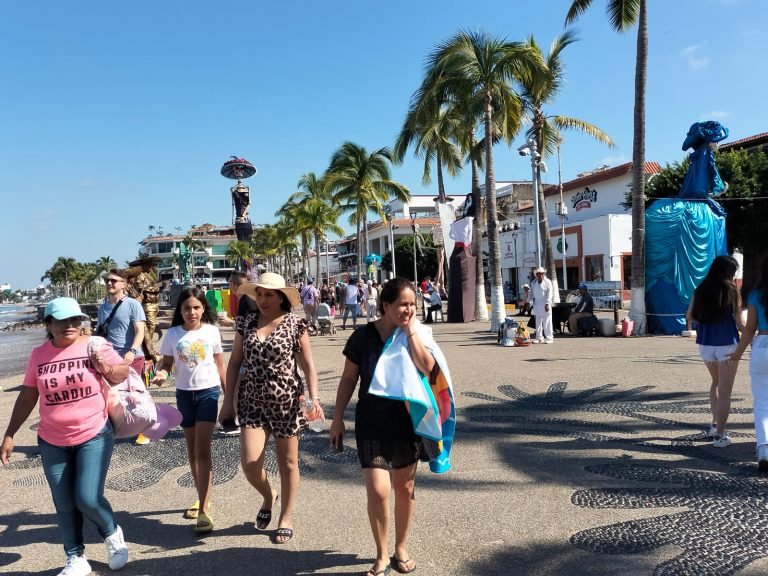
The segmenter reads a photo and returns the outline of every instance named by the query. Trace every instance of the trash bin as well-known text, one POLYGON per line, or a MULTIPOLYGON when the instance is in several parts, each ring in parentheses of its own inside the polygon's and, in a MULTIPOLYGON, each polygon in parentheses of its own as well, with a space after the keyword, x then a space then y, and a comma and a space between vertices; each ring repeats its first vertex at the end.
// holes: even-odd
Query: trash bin
POLYGON ((616 336, 616 326, 612 318, 600 318, 598 321, 598 333, 602 336, 609 337, 616 336))
POLYGON ((624 318, 621 323, 622 328, 621 331, 623 337, 627 337, 632 336, 633 328, 634 324, 633 320, 628 318, 624 318))

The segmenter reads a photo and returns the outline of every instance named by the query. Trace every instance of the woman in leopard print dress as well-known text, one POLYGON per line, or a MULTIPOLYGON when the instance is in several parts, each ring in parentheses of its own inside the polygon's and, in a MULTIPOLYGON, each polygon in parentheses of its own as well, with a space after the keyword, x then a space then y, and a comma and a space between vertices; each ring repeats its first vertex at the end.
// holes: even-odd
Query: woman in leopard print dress
POLYGON ((258 309, 244 317, 238 316, 236 320, 236 334, 227 370, 227 381, 231 386, 225 396, 219 419, 223 422, 237 414, 240 426, 241 464, 246 477, 264 499, 256 519, 256 527, 261 530, 266 529, 271 520, 273 505, 277 499, 264 470, 264 451, 269 435, 274 436, 281 483, 281 510, 274 542, 281 545, 293 537, 291 514, 299 483, 298 454, 298 432, 308 425, 301 409, 299 397, 306 393, 298 369, 300 365, 307 381, 308 394, 316 408, 322 412, 319 402, 316 373, 312 357, 306 321, 292 314, 291 307, 299 305, 299 294, 293 287, 286 287, 282 276, 269 272, 261 275, 256 284, 243 284, 238 291, 239 296, 247 295, 255 299, 258 309), (234 390, 241 366, 245 369, 241 375, 236 405, 234 399, 234 390))

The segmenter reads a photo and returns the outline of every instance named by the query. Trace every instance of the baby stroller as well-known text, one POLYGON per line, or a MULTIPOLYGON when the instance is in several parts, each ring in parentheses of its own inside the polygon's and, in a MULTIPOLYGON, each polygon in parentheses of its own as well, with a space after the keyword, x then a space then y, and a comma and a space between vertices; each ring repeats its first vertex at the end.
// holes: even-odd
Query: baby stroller
POLYGON ((325 303, 320 303, 317 308, 317 321, 320 335, 336 335, 336 330, 333 315, 330 306, 325 303))

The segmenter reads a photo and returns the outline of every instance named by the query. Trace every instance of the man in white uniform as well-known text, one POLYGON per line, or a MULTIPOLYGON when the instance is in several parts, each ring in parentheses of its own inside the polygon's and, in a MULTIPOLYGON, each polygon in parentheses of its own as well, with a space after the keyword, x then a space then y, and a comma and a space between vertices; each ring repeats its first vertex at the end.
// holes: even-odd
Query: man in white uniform
POLYGON ((531 289, 531 293, 533 300, 533 314, 535 315, 536 323, 535 337, 531 342, 550 344, 554 343, 553 336, 552 314, 553 294, 553 287, 552 283, 546 276, 546 271, 543 267, 539 267, 534 270, 535 279, 532 283, 531 289))

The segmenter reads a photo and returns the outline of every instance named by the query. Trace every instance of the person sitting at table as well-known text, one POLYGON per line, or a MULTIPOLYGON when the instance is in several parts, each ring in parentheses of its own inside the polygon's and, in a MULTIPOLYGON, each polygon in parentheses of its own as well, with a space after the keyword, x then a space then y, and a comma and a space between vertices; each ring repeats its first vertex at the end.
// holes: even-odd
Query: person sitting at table
POLYGON ((517 316, 531 316, 532 307, 530 300, 530 284, 523 284, 523 293, 520 297, 518 304, 520 310, 517 316))
POLYGON ((433 323, 433 311, 442 310, 442 301, 438 290, 435 290, 434 287, 429 291, 429 305, 427 311, 427 317, 424 323, 433 323))
POLYGON ((581 282, 578 286, 580 297, 579 301, 573 311, 569 316, 568 321, 570 332, 575 335, 579 335, 579 320, 582 318, 594 316, 594 303, 593 298, 588 289, 587 285, 581 282))

